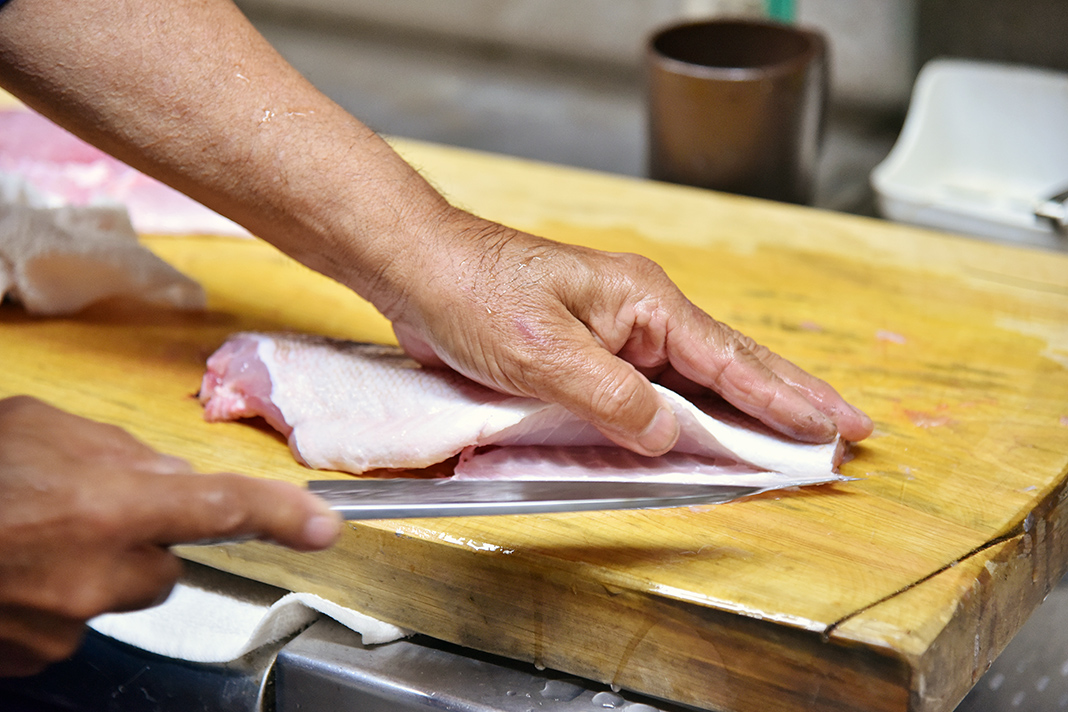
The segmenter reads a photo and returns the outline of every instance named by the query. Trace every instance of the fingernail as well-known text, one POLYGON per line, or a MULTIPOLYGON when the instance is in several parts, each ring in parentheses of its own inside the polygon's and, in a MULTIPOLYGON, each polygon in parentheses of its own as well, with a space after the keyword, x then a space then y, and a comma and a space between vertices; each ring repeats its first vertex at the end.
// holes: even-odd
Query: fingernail
POLYGON ((837 425, 833 420, 818 410, 813 409, 804 415, 798 414, 794 421, 789 427, 781 429, 784 434, 799 442, 820 443, 829 443, 839 434, 837 425))
POLYGON ((650 453, 658 455, 668 451, 676 442, 679 432, 679 424, 672 410, 666 406, 661 406, 651 422, 638 438, 638 444, 650 453))
POLYGON ((820 437, 823 442, 828 442, 834 439, 838 434, 838 428, 834 420, 823 413, 815 410, 812 420, 815 426, 814 430, 818 428, 822 432, 820 437))
POLYGON ((340 531, 341 520, 338 515, 331 513, 315 515, 306 522, 303 532, 303 538, 308 546, 318 549, 328 548, 337 538, 340 531))

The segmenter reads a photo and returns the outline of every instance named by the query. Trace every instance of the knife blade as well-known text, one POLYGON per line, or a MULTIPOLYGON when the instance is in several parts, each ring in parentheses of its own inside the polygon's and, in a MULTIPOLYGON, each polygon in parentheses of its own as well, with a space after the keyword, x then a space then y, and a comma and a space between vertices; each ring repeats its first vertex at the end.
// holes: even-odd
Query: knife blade
POLYGON ((309 491, 325 499, 335 511, 348 520, 500 515, 645 508, 659 508, 721 503, 760 492, 763 488, 709 484, 680 484, 645 482, 531 481, 424 479, 387 479, 317 480, 306 483, 309 491))

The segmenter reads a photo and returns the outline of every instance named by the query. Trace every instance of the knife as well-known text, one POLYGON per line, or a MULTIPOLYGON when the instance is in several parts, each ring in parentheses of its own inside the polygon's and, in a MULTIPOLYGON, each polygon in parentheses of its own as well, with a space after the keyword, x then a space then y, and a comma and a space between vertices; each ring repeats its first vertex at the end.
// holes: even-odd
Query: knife
POLYGON ((762 491, 759 487, 706 484, 681 484, 646 482, 470 480, 393 478, 383 479, 320 480, 307 482, 308 490, 326 500, 346 520, 468 516, 673 507, 721 503, 762 491))

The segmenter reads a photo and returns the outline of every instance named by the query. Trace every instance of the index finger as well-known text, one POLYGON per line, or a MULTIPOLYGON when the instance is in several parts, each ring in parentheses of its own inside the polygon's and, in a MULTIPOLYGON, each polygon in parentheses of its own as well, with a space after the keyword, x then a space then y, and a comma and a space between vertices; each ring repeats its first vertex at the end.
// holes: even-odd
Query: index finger
POLYGON ((831 441, 837 432, 849 440, 860 440, 870 434, 872 426, 867 416, 847 404, 831 386, 693 306, 682 322, 675 323, 668 336, 668 354, 673 368, 683 377, 717 392, 736 407, 781 432, 798 440, 820 442, 831 441))
POLYGON ((339 535, 340 519, 323 500, 289 483, 231 474, 189 474, 154 476, 145 492, 153 500, 142 505, 141 513, 145 518, 145 534, 160 545, 192 544, 211 541, 253 538, 274 542, 301 551, 319 550, 330 546, 339 535))
POLYGON ((799 392, 822 413, 831 418, 843 438, 854 442, 862 440, 871 435, 874 429, 873 421, 863 412, 850 404, 827 382, 805 371, 791 362, 767 348, 755 343, 749 347, 755 356, 787 384, 799 392))

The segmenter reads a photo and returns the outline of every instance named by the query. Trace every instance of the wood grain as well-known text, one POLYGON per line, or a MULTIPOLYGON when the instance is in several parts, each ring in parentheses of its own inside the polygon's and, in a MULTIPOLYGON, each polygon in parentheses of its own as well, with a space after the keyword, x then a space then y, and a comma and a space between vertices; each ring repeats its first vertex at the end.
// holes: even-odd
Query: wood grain
MULTIPOLYGON (((1068 468, 1068 256, 998 246, 847 216, 408 142, 396 146, 455 202, 492 218, 560 240, 651 256, 706 310, 828 380, 876 419, 877 431, 842 469, 850 482, 707 508, 353 523, 330 552, 302 555, 264 544, 182 548, 182 556, 277 585, 308 591, 432 636, 700 707, 729 710, 951 710, 1066 568, 1064 487, 1068 468)), ((67 319, 32 319, 11 305, 0 307, 0 356, 8 366, 0 394, 32 393, 77 413, 122 425, 157 448, 186 457, 203 471, 227 470, 296 481, 325 476, 296 466, 282 438, 253 424, 204 424, 195 397, 206 356, 234 331, 291 329, 370 341, 392 341, 389 325, 360 299, 255 240, 145 237, 148 247, 206 286, 210 301, 207 313, 189 315, 110 304, 67 319)))

